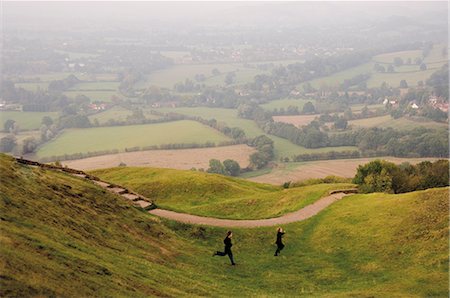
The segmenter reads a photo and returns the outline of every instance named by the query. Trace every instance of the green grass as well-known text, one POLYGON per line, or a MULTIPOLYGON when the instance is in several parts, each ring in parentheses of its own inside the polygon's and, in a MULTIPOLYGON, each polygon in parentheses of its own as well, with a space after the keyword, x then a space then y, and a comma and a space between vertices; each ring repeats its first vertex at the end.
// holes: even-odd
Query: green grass
POLYGON ((178 296, 205 296, 224 297, 237 296, 378 297, 448 297, 448 187, 398 195, 376 194, 348 196, 306 221, 286 225, 285 247, 280 257, 274 258, 275 227, 252 229, 233 229, 233 252, 238 266, 232 267, 225 258, 211 257, 212 250, 222 249, 222 239, 226 229, 191 226, 162 220, 132 207, 122 199, 106 192, 93 184, 65 174, 39 170, 15 164, 2 154, 0 161, 2 180, 0 187, 0 209, 2 224, 0 228, 0 266, 1 270, 0 295, 21 297, 38 296, 107 296, 111 297, 178 296))
POLYGON ((192 57, 191 56, 189 51, 162 51, 159 53, 163 56, 167 57, 171 59, 180 59, 186 56, 188 57, 192 57))
POLYGON ((423 122, 415 121, 404 118, 394 119, 389 115, 385 115, 387 116, 382 116, 362 119, 354 120, 349 121, 349 125, 356 127, 376 127, 383 128, 392 127, 401 130, 410 130, 419 127, 431 128, 436 129, 444 129, 448 127, 448 124, 431 121, 423 122))
POLYGON ((168 144, 195 143, 203 144, 207 142, 219 143, 230 139, 211 128, 194 121, 183 121, 143 125, 138 125, 77 129, 70 129, 65 131, 55 139, 43 145, 37 152, 38 158, 53 156, 58 156, 66 154, 83 153, 106 150, 111 150, 115 149, 122 151, 126 148, 168 144))
POLYGON ((374 73, 371 77, 367 82, 368 88, 379 87, 384 82, 391 86, 395 87, 399 87, 401 80, 406 80, 407 84, 411 87, 416 86, 419 81, 426 81, 430 77, 432 73, 436 71, 438 68, 429 68, 423 71, 405 72, 383 73, 374 73))
POLYGON ((357 150, 357 147, 332 147, 313 149, 306 148, 292 143, 289 140, 267 134, 257 126, 255 122, 251 120, 239 118, 237 115, 237 110, 232 109, 214 108, 199 107, 191 108, 162 108, 157 110, 164 113, 173 112, 188 115, 201 117, 205 119, 215 119, 219 122, 224 122, 230 127, 238 127, 244 130, 246 136, 252 138, 263 134, 268 136, 274 141, 275 153, 275 158, 278 159, 281 157, 291 157, 292 155, 308 153, 334 151, 357 150))
POLYGON ((116 168, 92 171, 92 173, 106 181, 126 186, 155 201, 157 205, 163 208, 187 213, 224 218, 243 219, 252 219, 276 217, 286 213, 295 211, 307 205, 328 194, 330 190, 352 187, 352 184, 319 184, 299 188, 283 189, 271 185, 261 184, 240 179, 197 172, 166 169, 138 168, 116 168))
POLYGON ((298 107, 299 111, 301 111, 305 103, 312 100, 300 99, 283 99, 279 100, 271 101, 265 104, 263 104, 260 106, 266 110, 273 111, 271 110, 277 109, 284 108, 285 110, 290 106, 298 107))
POLYGON ((22 130, 30 130, 39 129, 41 125, 42 118, 46 116, 52 117, 55 121, 58 116, 58 112, 30 112, 8 111, 0 111, 0 118, 1 128, 3 131, 3 125, 6 120, 10 119, 16 121, 22 130))

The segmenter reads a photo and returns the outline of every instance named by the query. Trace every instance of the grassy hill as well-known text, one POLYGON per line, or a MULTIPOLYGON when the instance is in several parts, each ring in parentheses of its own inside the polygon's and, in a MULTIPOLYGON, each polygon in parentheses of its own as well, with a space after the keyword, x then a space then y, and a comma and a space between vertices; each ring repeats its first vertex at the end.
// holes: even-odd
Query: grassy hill
POLYGON ((233 250, 238 266, 230 266, 225 258, 211 257, 211 251, 222 248, 222 240, 225 229, 191 226, 158 219, 136 208, 89 182, 61 173, 33 168, 17 164, 10 158, 0 154, 1 183, 0 188, 0 296, 109 296, 113 297, 180 296, 268 296, 363 297, 448 297, 448 187, 398 195, 377 194, 349 196, 331 206, 311 219, 285 226, 285 248, 280 257, 273 257, 275 227, 255 229, 234 229, 233 250))
POLYGON ((149 168, 136 168, 118 168, 97 170, 92 173, 106 181, 122 185, 134 190, 155 201, 157 205, 163 208, 193 214, 223 218, 242 219, 252 219, 276 217, 288 212, 295 211, 311 203, 328 194, 329 190, 349 188, 354 185, 345 183, 335 184, 320 184, 288 189, 283 189, 274 185, 256 183, 245 180, 199 172, 149 168))

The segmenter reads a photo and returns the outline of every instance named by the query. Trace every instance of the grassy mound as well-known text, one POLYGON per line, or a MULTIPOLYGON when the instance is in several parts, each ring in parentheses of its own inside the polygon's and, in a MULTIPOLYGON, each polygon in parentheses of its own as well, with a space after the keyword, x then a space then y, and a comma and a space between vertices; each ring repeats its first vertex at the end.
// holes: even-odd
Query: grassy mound
POLYGON ((368 297, 448 297, 448 188, 434 189, 398 195, 375 194, 346 197, 310 219, 285 226, 285 248, 279 257, 274 257, 275 228, 245 229, 234 229, 233 250, 238 266, 230 266, 226 258, 211 257, 212 250, 222 249, 222 239, 225 229, 192 226, 160 220, 130 205, 119 197, 109 193, 89 182, 62 173, 38 169, 17 164, 10 158, 0 155, 1 182, 0 187, 0 296, 109 296, 113 297, 178 296, 261 296, 368 297))
POLYGON ((149 168, 111 168, 113 169, 97 170, 91 173, 107 181, 128 187, 155 201, 159 207, 176 211, 206 216, 237 219, 251 219, 276 217, 288 212, 295 211, 311 203, 328 194, 330 190, 352 187, 352 184, 343 183, 335 184, 321 184, 289 189, 271 185, 257 183, 235 178, 199 172, 149 168))

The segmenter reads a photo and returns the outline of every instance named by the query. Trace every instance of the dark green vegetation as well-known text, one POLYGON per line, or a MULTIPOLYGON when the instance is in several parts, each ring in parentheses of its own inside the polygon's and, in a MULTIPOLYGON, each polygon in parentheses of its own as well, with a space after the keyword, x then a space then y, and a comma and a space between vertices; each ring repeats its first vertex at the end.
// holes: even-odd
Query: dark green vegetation
POLYGON ((359 166, 353 182, 359 185, 359 190, 365 193, 374 192, 386 192, 401 193, 437 187, 449 186, 449 160, 440 160, 433 162, 426 161, 413 165, 408 163, 404 163, 398 166, 396 164, 382 160, 376 160, 367 164, 359 166))
POLYGON ((141 168, 117 168, 93 171, 92 173, 106 181, 128 187, 155 201, 156 205, 162 208, 188 213, 206 216, 237 219, 252 219, 276 217, 288 212, 295 211, 327 195, 330 190, 351 188, 353 185, 349 183, 325 183, 287 189, 267 184, 261 184, 240 179, 198 172, 163 169, 141 168))
POLYGON ((401 297, 448 296, 448 188, 435 189, 399 195, 377 194, 350 196, 334 204, 313 218, 286 226, 285 247, 279 259, 274 259, 275 228, 247 229, 234 229, 233 250, 238 266, 232 267, 224 260, 210 257, 212 250, 221 249, 225 229, 196 227, 160 220, 129 205, 120 198, 110 194, 88 182, 60 173, 35 169, 14 163, 9 157, 1 156, 1 246, 1 296, 174 296, 312 296, 319 297, 378 296, 401 297))

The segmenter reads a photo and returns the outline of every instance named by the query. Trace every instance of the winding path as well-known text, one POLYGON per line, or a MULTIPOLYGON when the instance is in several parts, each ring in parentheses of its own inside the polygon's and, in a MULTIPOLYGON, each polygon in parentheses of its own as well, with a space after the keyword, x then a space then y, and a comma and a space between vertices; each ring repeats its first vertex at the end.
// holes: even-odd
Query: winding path
POLYGON ((154 209, 149 211, 151 214, 168 219, 190 224, 206 225, 220 227, 243 227, 250 228, 280 225, 304 220, 315 215, 334 202, 339 200, 348 194, 342 193, 336 193, 320 199, 314 203, 294 212, 286 214, 282 216, 274 218, 253 220, 242 220, 222 219, 198 216, 189 214, 181 213, 160 209, 154 209))
POLYGON ((335 191, 311 204, 299 210, 275 218, 251 220, 243 220, 223 219, 199 216, 156 208, 151 200, 124 187, 106 182, 99 179, 82 171, 68 168, 45 164, 20 158, 16 158, 17 162, 28 165, 66 172, 79 178, 86 179, 107 190, 118 195, 131 202, 136 206, 148 211, 152 215, 189 224, 206 225, 220 227, 244 227, 248 228, 263 227, 279 225, 305 220, 315 215, 333 203, 341 199, 345 196, 351 193, 355 193, 357 189, 339 190, 335 191))

